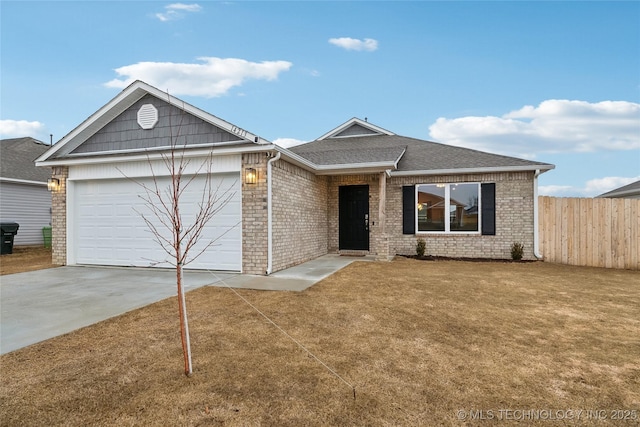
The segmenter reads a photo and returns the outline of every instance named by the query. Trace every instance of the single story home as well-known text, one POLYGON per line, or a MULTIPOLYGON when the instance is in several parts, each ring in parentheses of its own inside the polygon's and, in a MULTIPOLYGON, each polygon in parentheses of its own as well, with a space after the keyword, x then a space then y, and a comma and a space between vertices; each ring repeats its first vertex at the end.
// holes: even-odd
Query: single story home
POLYGON ((248 131, 186 103, 138 80, 83 122, 38 159, 36 165, 52 167, 59 186, 53 194, 53 255, 55 264, 146 266, 165 259, 141 218, 141 184, 166 183, 169 174, 159 158, 178 137, 179 153, 191 159, 185 174, 193 176, 191 190, 183 195, 181 210, 186 217, 192 215, 208 182, 220 191, 227 201, 203 232, 204 242, 217 241, 187 267, 193 268, 238 271, 249 274, 268 274, 328 253, 367 254, 386 260, 398 254, 414 254, 418 237, 426 239, 426 253, 435 256, 508 258, 513 241, 525 244, 525 258, 533 259, 537 248, 537 176, 555 167, 550 164, 499 155, 401 136, 364 120, 352 118, 315 140, 286 150, 248 131), (214 166, 209 174, 197 166, 210 155, 214 166))
POLYGON ((640 180, 631 183, 596 196, 596 198, 615 198, 636 199, 640 199, 640 180))
POLYGON ((18 233, 14 237, 14 245, 43 245, 43 227, 51 226, 51 195, 47 190, 47 182, 51 175, 51 170, 47 168, 37 168, 33 161, 47 151, 51 146, 35 139, 30 137, 24 137, 0 140, 0 222, 19 223, 18 233))

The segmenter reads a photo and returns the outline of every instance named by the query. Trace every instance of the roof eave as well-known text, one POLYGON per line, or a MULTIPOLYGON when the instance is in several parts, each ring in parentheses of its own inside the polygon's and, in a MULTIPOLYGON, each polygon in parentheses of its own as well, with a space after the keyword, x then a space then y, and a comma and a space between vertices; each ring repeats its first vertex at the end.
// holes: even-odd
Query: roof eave
POLYGON ((396 167, 396 163, 391 161, 389 162, 382 162, 362 163, 352 164, 330 165, 318 165, 316 171, 316 175, 338 175, 361 174, 376 173, 385 172, 396 167))
POLYGON ((406 176, 429 175, 451 175, 477 173, 515 172, 532 171, 538 170, 542 173, 554 169, 556 165, 546 164, 539 165, 515 166, 490 167, 468 168, 463 168, 443 169, 398 171, 398 170, 389 172, 391 176, 406 176))
POLYGON ((0 177, 0 181, 2 182, 6 182, 22 184, 45 186, 48 184, 45 180, 44 182, 38 181, 29 180, 21 179, 16 179, 12 178, 0 177))
MULTIPOLYGON (((141 151, 124 153, 129 155, 115 156, 87 156, 80 158, 68 158, 49 160, 40 162, 36 161, 36 166, 42 167, 49 166, 69 166, 89 164, 130 162, 135 161, 161 159, 166 150, 141 151)), ((247 145, 240 147, 222 147, 218 148, 213 152, 217 156, 259 152, 272 150, 277 147, 273 144, 267 144, 265 145, 247 145)), ((211 146, 204 148, 192 148, 184 151, 185 158, 208 156, 212 154, 211 146)))

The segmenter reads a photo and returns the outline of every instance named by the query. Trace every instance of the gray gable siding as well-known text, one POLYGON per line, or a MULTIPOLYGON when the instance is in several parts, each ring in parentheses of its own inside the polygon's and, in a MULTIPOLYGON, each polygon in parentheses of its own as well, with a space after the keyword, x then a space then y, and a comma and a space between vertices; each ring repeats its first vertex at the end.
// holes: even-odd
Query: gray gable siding
POLYGON ((152 95, 147 94, 71 152, 75 154, 162 147, 166 147, 170 145, 172 133, 174 140, 178 134, 177 144, 181 145, 185 143, 189 145, 208 144, 235 141, 239 141, 238 137, 232 134, 183 111, 152 95), (153 129, 144 130, 137 124, 137 112, 143 104, 153 104, 158 111, 158 122, 153 129))
POLYGON ((379 134, 372 130, 362 126, 358 124, 354 124, 336 134, 331 136, 332 137, 358 136, 363 135, 374 135, 379 134))

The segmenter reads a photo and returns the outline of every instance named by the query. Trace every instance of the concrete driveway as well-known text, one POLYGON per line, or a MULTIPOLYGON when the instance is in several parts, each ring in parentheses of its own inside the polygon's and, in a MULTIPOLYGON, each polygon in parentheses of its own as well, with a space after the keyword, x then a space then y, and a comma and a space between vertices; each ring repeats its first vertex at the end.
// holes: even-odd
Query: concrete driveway
MULTIPOLYGON (((156 269, 92 267, 74 267, 55 268, 2 276, 0 280, 0 355, 98 322, 176 295, 175 271, 156 269)), ((188 271, 184 275, 186 291, 231 278, 234 274, 218 273, 214 276, 210 272, 188 271)))
MULTIPOLYGON (((71 266, 0 276, 0 355, 101 321, 176 295, 175 271, 149 268, 86 267, 71 266)), ((323 256, 291 268, 275 273, 268 277, 206 271, 185 271, 185 292, 208 285, 261 290, 302 291, 357 259, 332 254, 323 256)), ((362 258, 356 260, 372 260, 362 258)))

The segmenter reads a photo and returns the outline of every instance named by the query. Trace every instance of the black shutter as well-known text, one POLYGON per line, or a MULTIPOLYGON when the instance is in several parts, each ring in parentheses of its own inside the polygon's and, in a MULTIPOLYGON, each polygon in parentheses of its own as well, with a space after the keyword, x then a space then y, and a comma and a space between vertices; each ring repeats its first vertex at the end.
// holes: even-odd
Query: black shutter
POLYGON ((481 185, 481 209, 482 235, 496 235, 495 216, 495 183, 486 183, 481 185))
POLYGON ((415 214, 416 210, 415 195, 415 186, 403 186, 403 234, 415 234, 415 214))

